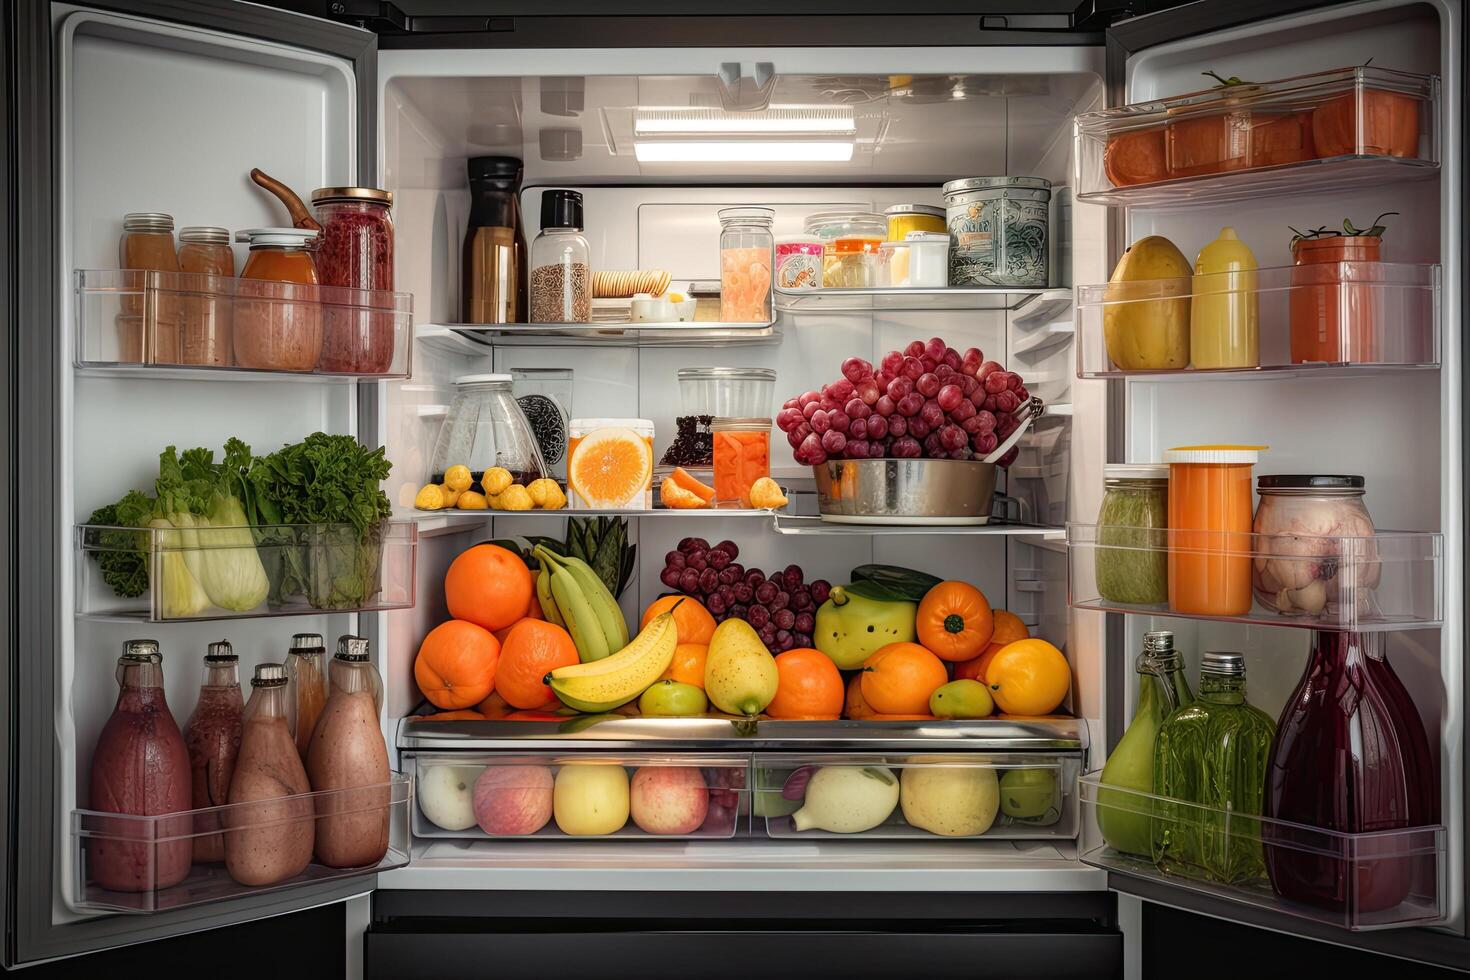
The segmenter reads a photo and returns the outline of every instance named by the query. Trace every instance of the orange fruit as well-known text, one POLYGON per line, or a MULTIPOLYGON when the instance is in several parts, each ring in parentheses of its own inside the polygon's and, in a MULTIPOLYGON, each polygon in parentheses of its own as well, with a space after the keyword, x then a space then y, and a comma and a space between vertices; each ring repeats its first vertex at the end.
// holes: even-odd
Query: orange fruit
POLYGON ((650 443, 630 428, 608 427, 594 430, 576 442, 568 460, 568 487, 587 507, 618 508, 627 506, 650 486, 653 466, 653 455, 650 443))
POLYGON ((1029 637, 1029 631, 1017 615, 1005 610, 995 609, 993 613, 994 629, 989 643, 978 657, 955 664, 954 679, 973 679, 986 682, 985 672, 993 656, 1010 643, 1029 637))
POLYGON ((511 629, 503 645, 495 679, 495 691, 512 707, 522 709, 540 708, 557 700, 552 690, 544 681, 546 674, 558 667, 578 664, 580 660, 575 646, 567 631, 553 624, 539 620, 523 619, 511 629))
POLYGON ((1047 641, 1032 638, 1011 642, 996 654, 987 667, 986 677, 997 707, 1006 714, 1037 716, 1049 714, 1063 701, 1069 689, 1071 680, 1070 667, 1061 651, 1047 641))
POLYGON ((681 487, 671 477, 666 477, 660 482, 659 500, 669 509, 700 509, 709 507, 709 503, 698 495, 681 487))
POLYGON ((475 706, 475 710, 488 719, 493 720, 502 719, 513 710, 498 693, 492 691, 485 699, 475 706))
POLYGON ((493 689, 501 645, 490 632, 472 623, 456 619, 439 625, 424 638, 414 663, 415 680, 427 699, 437 707, 448 710, 471 708, 484 700, 493 689))
POLYGON ((859 672, 852 675, 847 683, 846 696, 843 712, 844 717, 850 720, 862 720, 874 718, 875 713, 871 706, 864 700, 861 683, 863 673, 859 672))
POLYGON ((927 714, 929 699, 934 690, 948 682, 949 678, 943 662, 930 651, 915 643, 897 642, 882 647, 869 657, 862 668, 861 681, 863 699, 877 714, 927 714))
POLYGON ((707 645, 712 637, 716 626, 713 616, 694 598, 676 595, 658 598, 644 611, 639 630, 646 629, 655 616, 672 609, 678 643, 707 645))
POLYGON ((703 689, 704 685, 704 675, 708 649, 707 645, 681 642, 676 647, 675 653, 668 669, 660 676, 659 680, 670 679, 693 685, 703 689))
POLYGON ((715 496, 714 488, 701 482, 681 467, 676 467, 667 479, 673 481, 676 486, 695 495, 707 504, 713 500, 715 496))
POLYGON ((984 594, 972 585, 958 581, 945 581, 931 588, 919 603, 916 616, 916 632, 919 643, 945 661, 964 661, 981 655, 993 634, 993 612, 984 594))
POLYGON ((795 648, 776 655, 775 660, 778 671, 778 686, 776 695, 766 708, 766 714, 775 719, 835 719, 840 716, 844 701, 844 689, 841 675, 832 660, 820 651, 810 648, 795 648))
POLYGON ((451 617, 472 623, 489 631, 502 629, 525 617, 534 592, 531 574, 520 557, 510 551, 492 544, 478 544, 463 552, 454 559, 445 577, 445 598, 451 617))

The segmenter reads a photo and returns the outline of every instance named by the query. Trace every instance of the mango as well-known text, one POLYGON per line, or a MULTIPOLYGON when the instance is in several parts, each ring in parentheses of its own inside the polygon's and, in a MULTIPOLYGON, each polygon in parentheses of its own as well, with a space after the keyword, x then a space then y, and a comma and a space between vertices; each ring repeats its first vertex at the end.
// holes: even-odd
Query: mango
POLYGON ((1123 370, 1163 370, 1188 368, 1190 361, 1191 298, 1193 266, 1172 242, 1161 236, 1148 236, 1130 246, 1114 270, 1105 293, 1103 317, 1105 347, 1114 367, 1123 370))
POLYGON ((979 719, 987 717, 994 712, 994 703, 987 685, 973 679, 961 679, 945 684, 934 691, 929 700, 930 713, 937 718, 966 719, 979 719))
POLYGON ((876 599, 857 594, 850 585, 832 587, 829 597, 817 610, 813 638, 816 648, 833 660, 839 669, 850 670, 860 668, 871 655, 882 647, 894 642, 914 642, 917 636, 915 625, 917 603, 901 600, 876 599))

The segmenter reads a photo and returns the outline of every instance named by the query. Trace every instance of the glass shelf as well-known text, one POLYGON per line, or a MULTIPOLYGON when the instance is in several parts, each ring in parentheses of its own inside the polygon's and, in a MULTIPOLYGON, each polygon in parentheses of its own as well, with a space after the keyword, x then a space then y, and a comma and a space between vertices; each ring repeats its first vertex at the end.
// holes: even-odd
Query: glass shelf
POLYGON ((1442 623, 1442 535, 1436 532, 1381 531, 1365 537, 1241 533, 1068 524, 1068 603, 1074 608, 1145 615, 1338 631, 1376 631, 1436 628, 1442 623))
POLYGON ((255 378, 353 381, 405 378, 412 374, 412 297, 408 293, 297 284, 208 275, 130 270, 77 270, 75 282, 76 303, 74 364, 83 374, 214 380, 255 378))
POLYGON ((794 314, 816 314, 882 312, 1024 311, 1034 303, 1070 300, 1071 292, 1067 289, 1011 287, 872 287, 868 288, 838 288, 792 291, 776 289, 776 306, 779 312, 794 314))
POLYGON ((646 347, 720 347, 774 345, 781 343, 781 332, 776 323, 697 322, 605 324, 592 323, 475 325, 471 324, 419 324, 414 331, 419 343, 456 354, 488 354, 493 347, 518 346, 545 347, 574 346, 646 347))
POLYGON ((76 527, 77 616, 88 619, 155 622, 211 620, 407 609, 413 606, 418 529, 413 522, 391 521, 363 535, 351 524, 206 527, 190 530, 84 525, 76 527))
POLYGON ((1335 191, 1436 176, 1439 165, 1439 78, 1370 67, 1350 67, 1280 80, 1222 87, 1079 115, 1074 127, 1074 185, 1082 202, 1169 209, 1254 200, 1275 195, 1335 191))
POLYGON ((825 521, 817 516, 800 516, 777 514, 774 518, 774 531, 783 535, 883 536, 888 535, 955 535, 1024 536, 1061 540, 1065 539, 1065 530, 1061 528, 1010 522, 995 518, 983 525, 848 524, 825 521))
POLYGON ((1321 922, 1354 931, 1430 924, 1443 918, 1447 885, 1445 828, 1437 825, 1362 833, 1344 833, 1167 798, 1145 792, 1102 784, 1100 771, 1079 777, 1078 788, 1083 815, 1079 852, 1085 864, 1230 900, 1284 915, 1321 922), (1151 857, 1119 851, 1104 839, 1097 820, 1101 814, 1105 823, 1124 826, 1139 820, 1151 836, 1165 828, 1182 841, 1195 844, 1203 860, 1223 866, 1226 856, 1240 870, 1240 881, 1208 880, 1160 870, 1151 857), (1334 892, 1305 901, 1284 897, 1276 891, 1272 877, 1306 886, 1334 892))
POLYGON ((1436 369, 1440 363, 1441 271, 1439 265, 1366 262, 1329 262, 1228 273, 1078 286, 1075 316, 1079 339, 1076 368, 1079 378, 1146 378, 1150 380, 1309 375, 1436 369), (1253 364, 1200 367, 1201 351, 1190 352, 1191 318, 1206 313, 1223 316, 1225 305, 1256 310, 1258 351, 1253 364), (1171 349, 1196 366, 1172 368, 1162 366, 1171 349))

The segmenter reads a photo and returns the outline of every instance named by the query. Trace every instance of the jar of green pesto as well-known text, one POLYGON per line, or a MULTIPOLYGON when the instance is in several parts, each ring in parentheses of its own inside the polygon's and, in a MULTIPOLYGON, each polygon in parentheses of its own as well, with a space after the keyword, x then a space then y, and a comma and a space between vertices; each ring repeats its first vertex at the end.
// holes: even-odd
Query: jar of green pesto
POLYGON ((1168 599, 1167 564, 1168 466, 1161 464, 1111 464, 1105 467, 1105 491, 1098 518, 1095 570, 1099 594, 1106 601, 1135 604, 1167 603, 1168 599))

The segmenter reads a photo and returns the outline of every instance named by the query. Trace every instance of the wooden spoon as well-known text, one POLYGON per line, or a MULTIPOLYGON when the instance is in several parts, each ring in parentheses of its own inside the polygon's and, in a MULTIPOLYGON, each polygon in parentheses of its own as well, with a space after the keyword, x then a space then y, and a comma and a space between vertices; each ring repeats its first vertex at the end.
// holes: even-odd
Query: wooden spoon
POLYGON ((323 228, 312 216, 306 205, 287 185, 268 175, 258 168, 253 168, 250 173, 251 180, 278 198, 288 211, 294 227, 320 232, 323 228))

